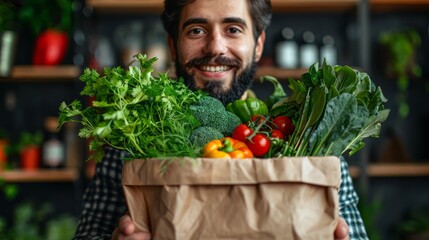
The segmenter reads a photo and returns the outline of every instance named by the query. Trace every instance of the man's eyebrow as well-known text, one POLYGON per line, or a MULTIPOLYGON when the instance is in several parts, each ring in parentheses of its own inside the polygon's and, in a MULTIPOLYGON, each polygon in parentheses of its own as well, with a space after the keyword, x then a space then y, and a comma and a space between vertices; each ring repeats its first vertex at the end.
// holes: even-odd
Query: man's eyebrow
POLYGON ((193 24, 208 23, 208 20, 203 18, 191 18, 187 20, 183 23, 182 29, 184 29, 189 25, 193 24))
MULTIPOLYGON (((185 21, 182 27, 182 29, 186 28, 188 25, 195 24, 208 23, 208 20, 204 18, 190 18, 185 21)), ((246 22, 241 18, 235 17, 228 17, 223 20, 224 23, 237 23, 241 24, 245 26, 247 26, 246 22)))
POLYGON ((226 23, 236 23, 241 24, 247 27, 247 25, 244 19, 236 17, 227 17, 229 18, 225 18, 223 22, 226 23))

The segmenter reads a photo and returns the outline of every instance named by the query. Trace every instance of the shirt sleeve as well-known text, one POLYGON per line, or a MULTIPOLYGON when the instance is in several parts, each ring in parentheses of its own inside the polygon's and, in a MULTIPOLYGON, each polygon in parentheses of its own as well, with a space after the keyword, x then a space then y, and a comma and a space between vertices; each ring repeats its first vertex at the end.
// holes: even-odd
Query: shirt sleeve
POLYGON ((339 206, 340 216, 343 217, 348 224, 349 228, 349 235, 351 240, 366 240, 368 239, 365 227, 359 211, 357 205, 359 199, 353 185, 352 179, 349 173, 348 164, 342 156, 341 159, 341 182, 339 192, 339 206))
POLYGON ((101 162, 97 163, 95 174, 91 182, 86 189, 83 198, 81 215, 78 222, 78 226, 73 240, 94 240, 111 239, 111 235, 117 225, 119 218, 127 212, 127 208, 122 190, 121 181, 121 175, 123 163, 122 159, 126 156, 126 152, 109 147, 105 147, 105 155, 101 162))

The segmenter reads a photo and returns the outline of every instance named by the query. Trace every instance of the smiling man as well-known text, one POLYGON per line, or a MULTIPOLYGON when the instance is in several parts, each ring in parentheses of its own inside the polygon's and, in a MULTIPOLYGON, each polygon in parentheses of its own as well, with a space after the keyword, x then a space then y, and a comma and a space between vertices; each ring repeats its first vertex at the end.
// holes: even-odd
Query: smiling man
MULTIPOLYGON (((241 98, 245 98, 254 78, 257 63, 261 57, 265 40, 265 29, 270 24, 271 16, 271 4, 269 0, 166 0, 162 19, 168 35, 171 58, 175 64, 177 75, 183 77, 188 87, 192 89, 202 89, 220 100, 225 104, 241 98)), ((104 159, 98 164, 94 178, 85 193, 83 203, 83 209, 78 228, 74 239, 149 239, 150 233, 138 232, 130 217, 126 214, 127 209, 122 190, 121 181, 122 159, 126 156, 125 152, 112 148, 106 147, 104 159)), ((335 233, 332 233, 332 239, 367 239, 365 229, 361 218, 356 206, 358 198, 351 180, 346 162, 342 158, 341 162, 342 180, 339 192, 340 200, 340 218, 335 233)))
MULTIPOLYGON (((193 89, 203 89, 213 96, 219 99, 225 104, 246 96, 246 91, 250 86, 256 70, 256 63, 262 55, 265 38, 265 33, 261 27, 256 28, 251 17, 247 1, 203 1, 194 1, 183 8, 179 22, 177 36, 171 36, 170 41, 171 56, 174 62, 178 76, 184 77, 187 85, 193 89)), ((267 19, 262 24, 267 23, 267 19)))

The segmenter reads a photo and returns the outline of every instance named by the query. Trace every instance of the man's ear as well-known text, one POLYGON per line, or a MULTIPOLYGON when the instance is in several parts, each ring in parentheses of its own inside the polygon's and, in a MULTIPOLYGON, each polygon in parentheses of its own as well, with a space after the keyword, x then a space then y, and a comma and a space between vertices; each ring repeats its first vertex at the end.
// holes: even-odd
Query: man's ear
POLYGON ((262 31, 257 40, 255 48, 255 61, 258 62, 262 56, 263 51, 264 47, 265 39, 265 31, 262 31))
POLYGON ((174 42, 171 36, 172 35, 169 35, 167 40, 168 42, 169 49, 170 55, 170 61, 173 62, 175 61, 176 54, 176 50, 174 42))

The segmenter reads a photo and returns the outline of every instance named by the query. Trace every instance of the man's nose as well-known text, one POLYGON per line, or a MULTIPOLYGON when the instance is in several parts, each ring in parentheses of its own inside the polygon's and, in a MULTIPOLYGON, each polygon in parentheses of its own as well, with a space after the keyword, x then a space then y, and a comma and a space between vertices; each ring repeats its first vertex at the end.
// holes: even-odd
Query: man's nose
POLYGON ((215 32, 210 33, 207 39, 207 42, 205 47, 204 48, 204 53, 207 54, 215 56, 217 55, 221 55, 225 54, 227 48, 226 45, 226 40, 224 36, 219 32, 217 31, 213 31, 215 32))

